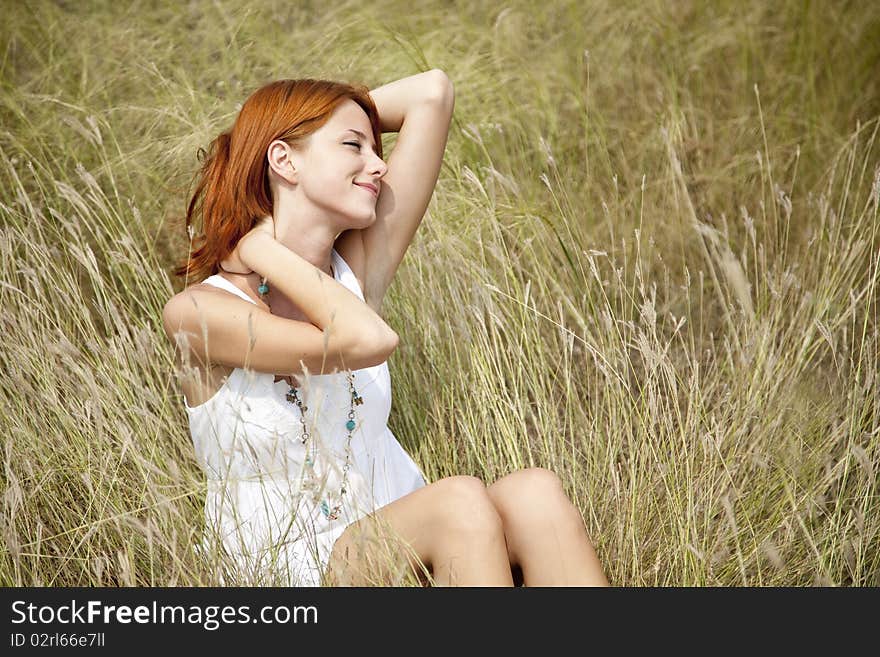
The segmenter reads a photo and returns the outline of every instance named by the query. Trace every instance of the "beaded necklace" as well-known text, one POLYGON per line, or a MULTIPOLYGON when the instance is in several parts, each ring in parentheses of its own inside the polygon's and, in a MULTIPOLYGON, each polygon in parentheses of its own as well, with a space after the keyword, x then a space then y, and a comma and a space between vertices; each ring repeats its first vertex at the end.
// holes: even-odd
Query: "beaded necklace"
MULTIPOLYGON (((305 413, 309 408, 303 405, 296 388, 291 386, 286 394, 287 401, 296 404, 300 410, 300 419, 302 426, 301 442, 305 445, 307 454, 305 459, 306 477, 304 487, 312 492, 314 501, 320 500, 320 507, 325 517, 331 520, 338 519, 342 506, 341 501, 347 490, 348 474, 351 461, 351 445, 352 433, 356 426, 354 408, 364 403, 363 399, 357 392, 354 386, 354 374, 349 370, 347 376, 351 396, 350 401, 350 408, 345 426, 348 432, 346 446, 346 457, 343 469, 343 478, 339 496, 340 502, 331 508, 329 502, 325 499, 321 499, 317 478, 314 471, 314 465, 317 454, 317 448, 313 441, 309 446, 310 435, 305 422, 305 413)), ((264 276, 258 290, 262 300, 270 307, 265 297, 269 289, 264 276)))
MULTIPOLYGON (((305 413, 309 407, 303 406, 295 387, 291 386, 286 395, 286 400, 299 406, 303 430, 300 439, 305 446, 307 454, 305 461, 306 474, 304 488, 312 492, 314 501, 320 501, 320 507, 325 517, 331 520, 338 519, 342 506, 342 498, 347 490, 348 476, 351 460, 351 445, 352 433, 356 425, 355 421, 354 406, 363 404, 363 398, 359 395, 354 387, 354 378, 350 369, 347 374, 351 396, 350 408, 345 426, 348 432, 346 444, 346 458, 343 470, 343 478, 340 490, 339 503, 331 508, 329 502, 325 499, 321 499, 317 478, 314 471, 314 465, 317 454, 317 447, 312 440, 311 454, 309 454, 309 442, 310 435, 305 424, 305 413)), ((267 277, 263 276, 257 291, 271 313, 271 308, 266 298, 269 291, 267 277)), ((219 268, 228 273, 237 273, 226 270, 220 263, 219 268)), ((275 232, 275 225, 273 220, 273 239, 277 239, 275 232)), ((335 279, 334 269, 331 263, 331 272, 335 279)))

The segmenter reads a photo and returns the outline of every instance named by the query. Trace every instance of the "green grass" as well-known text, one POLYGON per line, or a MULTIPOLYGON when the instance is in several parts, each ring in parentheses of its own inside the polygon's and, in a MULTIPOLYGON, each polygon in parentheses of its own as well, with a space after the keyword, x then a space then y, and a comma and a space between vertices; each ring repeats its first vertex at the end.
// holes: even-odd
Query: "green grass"
MULTIPOLYGON (((385 2, 320 10, 318 3, 218 2, 12 3, 0 29, 0 259, 2 490, 0 581, 3 585, 194 585, 215 583, 215 570, 191 549, 201 531, 204 481, 194 456, 161 316, 163 302, 182 286, 168 274, 190 245, 181 221, 198 149, 230 124, 249 91, 276 77, 323 77, 376 85, 437 66, 456 86, 456 110, 443 168, 428 212, 382 310, 402 343, 389 361, 395 394, 390 427, 431 479, 469 473, 490 482, 516 468, 542 465, 557 472, 580 509, 611 583, 622 585, 880 585, 878 306, 880 299, 880 88, 880 5, 824 2, 580 2, 482 4, 385 2)), ((387 154, 396 136, 384 135, 387 154)))

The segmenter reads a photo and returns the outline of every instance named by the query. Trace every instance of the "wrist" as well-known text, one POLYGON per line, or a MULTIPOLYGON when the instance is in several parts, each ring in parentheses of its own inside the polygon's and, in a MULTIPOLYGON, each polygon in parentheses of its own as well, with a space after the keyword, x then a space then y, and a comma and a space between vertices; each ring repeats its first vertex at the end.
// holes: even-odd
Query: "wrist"
POLYGON ((245 266, 254 271, 263 275, 265 267, 263 264, 268 257, 272 257, 271 253, 273 244, 278 244, 274 238, 266 233, 257 232, 242 240, 239 247, 239 258, 245 266))

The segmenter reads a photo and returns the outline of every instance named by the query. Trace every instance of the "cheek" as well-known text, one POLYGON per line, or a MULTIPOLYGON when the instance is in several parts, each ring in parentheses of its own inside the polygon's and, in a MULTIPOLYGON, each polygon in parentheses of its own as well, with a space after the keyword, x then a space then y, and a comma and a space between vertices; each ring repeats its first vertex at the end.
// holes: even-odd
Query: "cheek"
POLYGON ((333 197, 338 197, 345 194, 348 187, 354 188, 353 182, 341 173, 332 173, 328 172, 311 178, 306 186, 310 196, 324 198, 325 200, 332 201, 333 197))

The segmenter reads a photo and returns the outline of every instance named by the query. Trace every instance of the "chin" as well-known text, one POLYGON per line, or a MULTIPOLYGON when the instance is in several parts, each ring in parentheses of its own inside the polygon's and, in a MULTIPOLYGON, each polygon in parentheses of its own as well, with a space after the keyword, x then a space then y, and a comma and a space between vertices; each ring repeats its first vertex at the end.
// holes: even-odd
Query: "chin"
POLYGON ((361 228, 365 228, 370 226, 374 224, 377 218, 377 214, 374 208, 368 215, 362 215, 362 224, 361 228))
POLYGON ((375 207, 367 210, 362 206, 355 211, 351 208, 346 208, 345 212, 338 211, 338 215, 347 227, 342 229, 343 231, 348 230, 353 230, 362 229, 370 226, 375 223, 377 216, 375 207))

